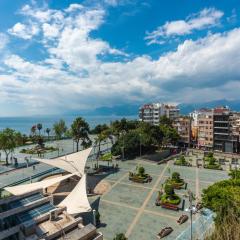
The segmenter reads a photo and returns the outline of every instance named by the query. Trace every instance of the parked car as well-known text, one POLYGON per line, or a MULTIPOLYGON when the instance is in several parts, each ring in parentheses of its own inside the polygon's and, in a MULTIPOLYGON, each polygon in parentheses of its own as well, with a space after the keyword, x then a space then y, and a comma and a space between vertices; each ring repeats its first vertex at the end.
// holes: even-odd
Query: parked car
POLYGON ((160 239, 161 239, 168 235, 173 231, 172 227, 167 227, 163 228, 160 232, 159 234, 158 232, 157 238, 160 239))
POLYGON ((177 221, 177 223, 181 224, 187 221, 188 220, 188 216, 183 214, 184 215, 181 215, 177 221))

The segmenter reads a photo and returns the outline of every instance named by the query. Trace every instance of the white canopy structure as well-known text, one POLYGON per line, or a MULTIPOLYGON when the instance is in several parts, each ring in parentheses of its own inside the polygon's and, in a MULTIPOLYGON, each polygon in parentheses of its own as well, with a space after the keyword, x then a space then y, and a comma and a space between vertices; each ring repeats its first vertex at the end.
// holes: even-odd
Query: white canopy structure
POLYGON ((86 174, 84 174, 79 182, 72 191, 58 206, 61 207, 66 207, 69 214, 74 215, 85 212, 87 212, 91 211, 91 207, 88 200, 87 196, 86 187, 86 174))
POLYGON ((65 156, 52 159, 36 159, 37 161, 56 167, 60 168, 66 171, 71 173, 75 173, 79 175, 79 176, 83 176, 84 175, 84 171, 87 159, 92 150, 92 146, 91 148, 86 149, 79 152, 73 153, 74 154, 69 154, 65 156))
POLYGON ((23 194, 37 190, 46 188, 51 186, 62 181, 71 177, 76 174, 72 173, 74 174, 68 174, 64 176, 57 177, 45 180, 38 182, 27 184, 10 187, 3 188, 7 191, 13 194, 14 195, 19 195, 23 194))

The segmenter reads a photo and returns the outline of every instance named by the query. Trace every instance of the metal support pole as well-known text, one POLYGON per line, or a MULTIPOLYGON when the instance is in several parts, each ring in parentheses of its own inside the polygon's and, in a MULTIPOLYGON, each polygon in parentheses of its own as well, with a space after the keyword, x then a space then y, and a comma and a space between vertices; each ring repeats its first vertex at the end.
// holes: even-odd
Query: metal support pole
POLYGON ((96 226, 96 211, 97 210, 93 209, 93 225, 96 226))

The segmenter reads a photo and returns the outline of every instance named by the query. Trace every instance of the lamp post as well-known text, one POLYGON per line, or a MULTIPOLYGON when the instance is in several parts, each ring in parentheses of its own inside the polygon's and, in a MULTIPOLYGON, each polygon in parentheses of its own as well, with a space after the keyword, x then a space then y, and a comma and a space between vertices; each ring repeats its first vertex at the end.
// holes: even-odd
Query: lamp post
POLYGON ((124 130, 120 133, 122 137, 122 140, 123 146, 121 147, 122 151, 122 160, 124 160, 124 144, 125 146, 124 140, 124 136, 126 133, 126 131, 124 130))
POLYGON ((196 211, 196 207, 192 204, 193 198, 193 192, 192 194, 191 190, 188 191, 189 197, 189 204, 190 202, 189 209, 188 207, 185 211, 189 212, 190 214, 190 239, 192 240, 193 238, 193 233, 192 220, 192 216, 195 211, 196 211))
POLYGON ((140 132, 139 137, 140 144, 140 148, 139 151, 140 149, 140 154, 139 154, 141 158, 142 153, 141 142, 141 136, 142 136, 140 132))

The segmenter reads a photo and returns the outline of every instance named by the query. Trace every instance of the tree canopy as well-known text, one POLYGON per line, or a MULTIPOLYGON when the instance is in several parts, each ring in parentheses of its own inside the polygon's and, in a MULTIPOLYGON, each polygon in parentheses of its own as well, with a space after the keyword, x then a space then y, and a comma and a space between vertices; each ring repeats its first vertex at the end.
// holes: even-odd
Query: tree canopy
POLYGON ((60 119, 59 122, 55 122, 53 126, 53 129, 57 139, 61 139, 66 132, 67 131, 67 127, 65 121, 62 119, 60 119))
POLYGON ((73 138, 76 143, 77 147, 77 151, 79 151, 79 145, 81 139, 81 145, 83 148, 84 149, 90 146, 91 146, 92 143, 89 137, 89 135, 90 129, 88 124, 83 118, 79 117, 75 119, 71 126, 71 133, 73 138))

